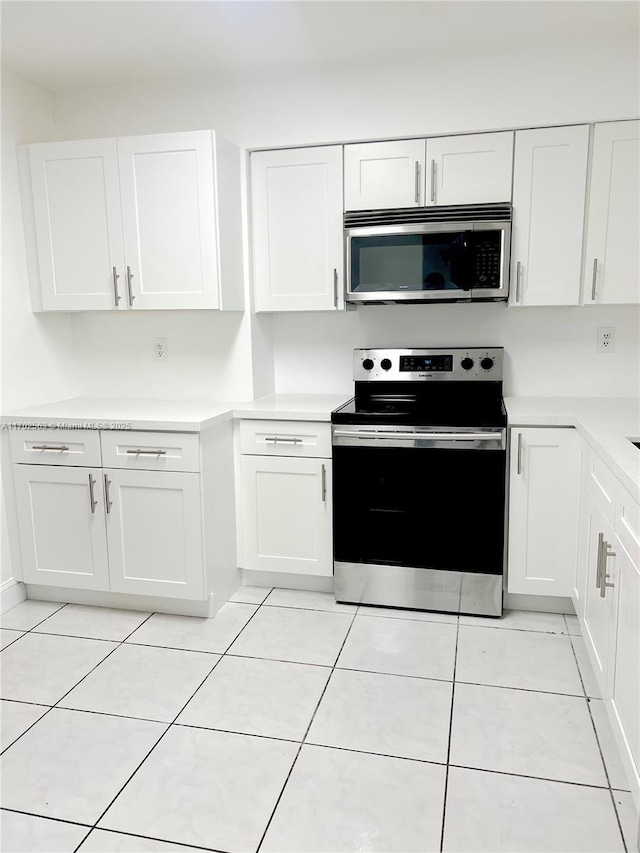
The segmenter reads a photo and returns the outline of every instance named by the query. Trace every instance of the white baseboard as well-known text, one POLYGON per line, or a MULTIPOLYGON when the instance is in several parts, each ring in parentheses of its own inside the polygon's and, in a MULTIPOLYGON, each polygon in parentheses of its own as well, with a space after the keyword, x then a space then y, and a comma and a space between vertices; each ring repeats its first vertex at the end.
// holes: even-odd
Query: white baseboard
POLYGON ((26 591, 29 599, 50 601, 152 612, 211 618, 224 602, 214 603, 212 596, 203 601, 194 601, 119 593, 84 590, 29 584, 26 591))
POLYGON ((0 613, 3 613, 25 600, 27 598, 25 584, 11 577, 0 585, 0 613))

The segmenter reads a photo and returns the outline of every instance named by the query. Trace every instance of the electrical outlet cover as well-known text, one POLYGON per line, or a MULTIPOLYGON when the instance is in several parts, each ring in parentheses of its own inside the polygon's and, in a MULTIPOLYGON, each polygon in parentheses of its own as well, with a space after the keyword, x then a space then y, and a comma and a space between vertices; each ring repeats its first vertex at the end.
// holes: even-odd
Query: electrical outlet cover
POLYGON ((615 351, 615 327, 598 327, 597 332, 597 353, 609 353, 615 351))

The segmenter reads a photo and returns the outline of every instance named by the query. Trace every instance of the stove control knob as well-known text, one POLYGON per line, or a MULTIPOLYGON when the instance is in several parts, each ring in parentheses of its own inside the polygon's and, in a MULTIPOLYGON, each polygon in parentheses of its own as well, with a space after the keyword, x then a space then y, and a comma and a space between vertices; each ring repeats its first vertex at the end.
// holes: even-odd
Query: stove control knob
POLYGON ((465 370, 469 370, 473 368, 474 364, 474 360, 468 357, 466 357, 462 359, 461 363, 461 367, 465 370))
POLYGON ((373 369, 374 365, 373 359, 367 358, 363 360, 362 365, 365 370, 369 371, 373 369))
POLYGON ((493 359, 489 357, 484 357, 486 358, 481 359, 480 363, 481 367, 485 370, 489 370, 493 367, 494 363, 493 359))
POLYGON ((392 363, 390 359, 386 358, 382 359, 382 360, 380 364, 382 369, 386 371, 392 368, 392 363))

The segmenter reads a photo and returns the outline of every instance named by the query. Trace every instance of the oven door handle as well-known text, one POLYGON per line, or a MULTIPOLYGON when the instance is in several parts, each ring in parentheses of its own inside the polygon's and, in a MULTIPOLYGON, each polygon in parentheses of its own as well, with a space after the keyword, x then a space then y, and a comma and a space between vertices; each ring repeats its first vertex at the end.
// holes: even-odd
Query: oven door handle
POLYGON ((453 432, 413 432, 362 430, 352 430, 334 429, 334 437, 341 437, 371 439, 394 439, 442 441, 495 441, 503 438, 503 432, 471 432, 467 433, 453 432))

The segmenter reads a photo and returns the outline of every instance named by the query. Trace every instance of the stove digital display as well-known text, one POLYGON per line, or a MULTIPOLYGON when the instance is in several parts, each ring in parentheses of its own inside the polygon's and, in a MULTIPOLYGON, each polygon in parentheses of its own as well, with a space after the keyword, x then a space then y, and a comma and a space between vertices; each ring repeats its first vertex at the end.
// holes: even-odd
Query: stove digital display
POLYGON ((433 355, 429 356, 400 356, 400 372, 451 372, 453 369, 453 355, 433 355))

